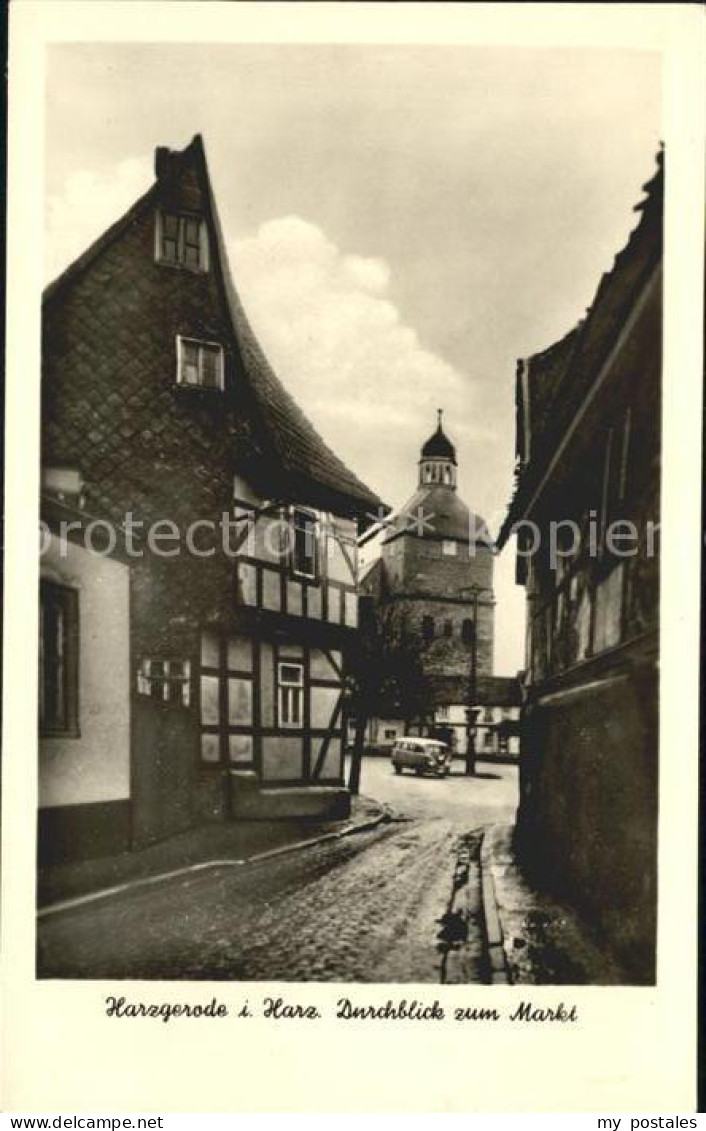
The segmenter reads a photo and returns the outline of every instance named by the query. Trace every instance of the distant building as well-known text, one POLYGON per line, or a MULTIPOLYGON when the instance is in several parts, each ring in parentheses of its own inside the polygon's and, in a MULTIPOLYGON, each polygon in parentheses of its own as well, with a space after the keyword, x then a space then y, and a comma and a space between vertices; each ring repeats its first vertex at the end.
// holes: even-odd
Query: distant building
POLYGON ((415 679, 418 693, 410 711, 402 696, 368 724, 368 745, 386 747, 402 734, 446 731, 458 754, 467 749, 468 708, 478 707, 486 720, 480 723, 478 752, 497 753, 507 740, 507 752, 517 751, 517 738, 498 728, 502 711, 519 714, 519 686, 514 679, 504 680, 493 677, 494 615, 495 600, 493 589, 494 548, 483 519, 471 511, 457 493, 457 452, 443 429, 440 411, 437 428, 420 450, 417 492, 384 527, 380 557, 374 561, 360 582, 361 601, 372 602, 391 641, 408 650, 419 661, 415 679))
MULTIPOLYGON (((478 756, 485 759, 516 760, 519 756, 519 725, 521 702, 521 689, 518 677, 479 676, 475 699, 476 712, 474 746, 478 756)), ((460 702, 453 705, 439 705, 434 708, 434 729, 436 733, 450 741, 458 754, 466 754, 468 719, 467 708, 461 705, 464 685, 460 683, 456 697, 460 702)), ((444 690, 444 697, 448 696, 448 685, 444 690)))
POLYGON ((203 821, 322 813, 344 816, 350 804, 344 785, 342 692, 347 651, 357 627, 357 535, 379 500, 327 447, 269 366, 248 323, 232 281, 201 139, 197 136, 183 152, 156 149, 155 181, 138 201, 45 291, 43 311, 43 513, 46 543, 41 565, 39 833, 41 860, 123 851, 178 832, 203 821), (130 539, 129 515, 139 526, 130 539), (225 515, 230 527, 213 530, 225 515))
POLYGON ((518 836, 526 864, 544 882, 578 902, 611 941, 637 982, 654 980, 656 900, 658 745, 658 641, 663 213, 663 173, 661 156, 658 171, 647 186, 637 227, 603 279, 585 318, 570 334, 544 352, 519 362, 517 380, 517 487, 498 542, 504 545, 518 523, 517 578, 527 589, 528 623, 518 836))

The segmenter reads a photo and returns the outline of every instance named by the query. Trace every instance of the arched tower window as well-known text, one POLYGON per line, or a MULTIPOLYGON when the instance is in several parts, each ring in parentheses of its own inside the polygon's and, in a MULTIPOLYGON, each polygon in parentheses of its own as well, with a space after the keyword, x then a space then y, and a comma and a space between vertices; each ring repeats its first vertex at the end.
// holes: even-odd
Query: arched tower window
POLYGON ((433 641, 434 635, 434 618, 431 616, 424 616, 422 620, 422 631, 423 639, 427 642, 433 641))

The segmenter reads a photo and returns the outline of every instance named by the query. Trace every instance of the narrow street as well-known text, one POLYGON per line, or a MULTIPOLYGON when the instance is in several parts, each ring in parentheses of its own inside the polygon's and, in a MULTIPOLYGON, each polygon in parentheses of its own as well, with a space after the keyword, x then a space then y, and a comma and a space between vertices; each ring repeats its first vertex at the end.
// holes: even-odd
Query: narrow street
POLYGON ((477 778, 461 777, 461 764, 448 780, 393 775, 387 759, 367 759, 363 768, 363 793, 389 805, 398 819, 377 828, 285 856, 243 867, 225 866, 141 888, 41 920, 38 926, 38 971, 39 977, 387 982, 485 981, 486 974, 477 859, 482 824, 511 820, 516 805, 516 768, 479 764, 477 778), (449 914, 460 848, 467 865, 467 922, 461 925, 449 914), (461 950, 461 961, 447 962, 450 946, 461 950))

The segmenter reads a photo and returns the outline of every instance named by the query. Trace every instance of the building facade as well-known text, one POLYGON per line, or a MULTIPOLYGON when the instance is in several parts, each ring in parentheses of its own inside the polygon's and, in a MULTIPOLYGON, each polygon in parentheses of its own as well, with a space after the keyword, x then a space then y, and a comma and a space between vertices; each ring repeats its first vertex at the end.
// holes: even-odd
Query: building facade
POLYGON ((604 932, 636 982, 653 981, 655 957, 658 749, 658 661, 663 175, 661 156, 658 171, 647 186, 636 229, 603 279, 584 321, 557 344, 517 365, 517 487, 499 543, 518 533, 517 577, 527 592, 526 704, 523 715, 518 837, 527 865, 544 882, 578 903, 604 932))
POLYGON ((45 291, 43 313, 43 512, 41 684, 40 739, 40 847, 43 860, 129 848, 167 836, 205 820, 316 813, 345 814, 349 803, 343 784, 342 690, 346 654, 357 627, 357 539, 365 513, 382 505, 323 441, 273 373, 248 323, 230 273, 200 136, 181 152, 157 149, 154 185, 45 291))
MULTIPOLYGON (((478 758, 516 763, 519 756, 519 729, 521 690, 519 679, 515 677, 480 676, 476 688, 473 727, 473 745, 478 758)), ((466 755, 469 740, 468 729, 469 721, 467 709, 459 704, 436 706, 434 713, 434 732, 450 742, 457 755, 466 755)), ((456 698, 462 700, 463 687, 459 686, 456 698)))

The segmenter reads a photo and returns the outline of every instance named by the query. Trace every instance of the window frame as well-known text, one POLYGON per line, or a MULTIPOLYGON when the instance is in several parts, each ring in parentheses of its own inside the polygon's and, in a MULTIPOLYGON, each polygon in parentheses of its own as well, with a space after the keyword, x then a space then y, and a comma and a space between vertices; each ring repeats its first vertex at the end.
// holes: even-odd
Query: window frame
POLYGON ((80 738, 79 666, 80 650, 79 594, 77 589, 46 578, 40 578, 39 666, 38 715, 40 737, 80 738), (46 597, 49 593, 53 602, 60 604, 64 620, 64 647, 62 668, 63 690, 63 722, 46 720, 45 691, 47 679, 46 663, 45 622, 46 597))
POLYGON ((195 338, 187 335, 177 334, 176 339, 177 364, 176 371, 176 383, 179 388, 190 389, 216 393, 225 391, 225 356, 222 344, 213 340, 195 338), (184 352, 184 345, 195 346, 199 349, 197 366, 199 377, 199 381, 195 383, 189 382, 182 379, 184 352), (218 385, 205 385, 202 379, 202 351, 217 351, 218 363, 218 385))
POLYGON ((277 720, 279 729, 296 730, 302 730, 304 725, 304 661, 293 659, 284 659, 277 662, 277 720), (295 679, 283 679, 282 668, 299 668, 299 676, 295 679), (299 707, 298 711, 293 711, 289 706, 285 711, 285 702, 291 697, 292 703, 298 703, 299 707), (298 717, 285 719, 285 714, 298 717))
POLYGON ((289 521, 291 533, 290 548, 290 564, 292 575, 298 578, 303 578, 310 581, 316 581, 320 580, 321 565, 319 516, 315 510, 305 507, 295 505, 290 508, 289 521), (300 515, 305 517, 313 528, 312 573, 298 567, 297 532, 301 529, 297 524, 297 519, 300 515))
POLYGON ((197 274, 207 274, 210 268, 209 245, 207 227, 203 216, 189 211, 175 210, 159 207, 156 211, 155 236, 155 261, 160 265, 179 270, 185 270, 197 274), (187 263, 183 257, 186 246, 195 247, 193 243, 186 244, 186 226, 189 221, 198 223, 199 241, 199 264, 195 265, 187 263), (177 258, 173 260, 164 256, 163 249, 165 234, 165 217, 174 217, 177 222, 176 239, 170 241, 176 244, 177 258))
POLYGON ((186 707, 190 707, 192 700, 192 665, 189 659, 171 657, 167 658, 144 656, 139 662, 136 681, 136 689, 138 694, 162 705, 186 707), (161 665, 161 672, 155 669, 161 665))

